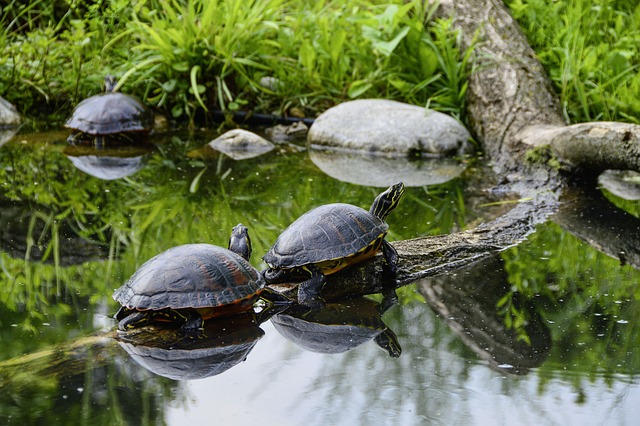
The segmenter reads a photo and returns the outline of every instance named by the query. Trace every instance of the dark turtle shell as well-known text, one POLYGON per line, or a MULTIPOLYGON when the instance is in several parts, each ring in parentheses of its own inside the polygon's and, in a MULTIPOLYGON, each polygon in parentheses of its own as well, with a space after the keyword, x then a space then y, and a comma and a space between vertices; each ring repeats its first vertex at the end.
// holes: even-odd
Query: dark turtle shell
POLYGON ((321 206, 311 210, 301 216, 295 221, 280 235, 271 249, 262 259, 273 268, 291 268, 335 259, 339 259, 351 256, 359 252, 387 233, 388 225, 382 220, 364 209, 350 204, 335 203, 321 206))
POLYGON ((72 115, 65 124, 66 127, 91 135, 105 135, 128 132, 149 132, 153 124, 153 114, 137 98, 118 92, 106 92, 88 98, 80 102, 73 111, 72 115))
POLYGON ((144 263, 125 284, 114 292, 113 298, 126 308, 140 310, 149 310, 195 308, 209 308, 235 304, 244 305, 249 309, 265 285, 262 275, 247 261, 232 251, 220 247, 207 244, 188 244, 172 248, 158 255, 144 263))

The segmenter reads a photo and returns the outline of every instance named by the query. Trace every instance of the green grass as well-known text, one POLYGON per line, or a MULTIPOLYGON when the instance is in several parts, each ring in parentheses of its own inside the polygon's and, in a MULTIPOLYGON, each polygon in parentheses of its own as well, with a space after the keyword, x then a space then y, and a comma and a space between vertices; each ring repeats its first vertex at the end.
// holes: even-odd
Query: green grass
POLYGON ((637 96, 640 91, 640 5, 634 0, 583 0, 550 2, 542 0, 507 0, 507 4, 521 25, 559 92, 566 118, 573 123, 602 120, 640 122, 640 101, 637 96))
MULTIPOLYGON (((464 120, 464 104, 470 51, 460 51, 449 21, 431 19, 433 11, 421 1, 329 1, 277 0, 255 1, 225 0, 147 0, 133 4, 124 0, 89 2, 80 7, 71 0, 53 2, 12 0, 0 10, 0 94, 14 104, 33 123, 59 125, 79 100, 100 90, 102 78, 107 72, 121 77, 124 91, 134 93, 180 122, 207 125, 212 110, 251 110, 268 113, 316 115, 334 104, 355 98, 374 97, 400 100, 445 111, 464 120)), ((572 122, 607 120, 640 122, 640 53, 640 6, 630 0, 586 0, 549 2, 544 0, 507 0, 507 4, 520 23, 558 90, 567 119, 572 122)))
POLYGON ((463 111, 468 52, 460 52, 449 22, 432 20, 433 8, 429 9, 420 1, 370 2, 279 0, 257 1, 225 0, 175 0, 164 2, 149 0, 131 5, 123 0, 112 0, 73 9, 64 15, 44 1, 22 6, 14 1, 0 12, 0 95, 12 102, 28 117, 50 116, 54 124, 66 117, 78 100, 99 91, 103 76, 110 72, 121 78, 124 90, 136 94, 176 119, 194 124, 206 124, 212 110, 250 110, 287 115, 294 109, 313 117, 336 103, 362 97, 377 97, 395 99, 447 111, 460 117, 463 111), (273 84, 263 85, 266 76, 273 84))

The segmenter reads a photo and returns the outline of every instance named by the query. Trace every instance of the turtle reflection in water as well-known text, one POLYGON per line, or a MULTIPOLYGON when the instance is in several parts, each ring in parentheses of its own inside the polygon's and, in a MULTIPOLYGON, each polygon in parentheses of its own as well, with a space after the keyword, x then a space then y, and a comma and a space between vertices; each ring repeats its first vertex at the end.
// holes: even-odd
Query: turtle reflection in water
POLYGON ((151 145, 122 146, 115 147, 101 148, 84 145, 69 145, 64 148, 63 153, 72 163, 76 168, 89 175, 102 180, 114 180, 123 178, 134 174, 144 167, 145 163, 145 158, 152 150, 151 145))
POLYGON ((116 84, 116 78, 108 74, 105 78, 105 92, 88 98, 79 103, 64 126, 73 130, 67 141, 74 144, 91 142, 98 146, 103 146, 105 142, 130 144, 144 140, 153 127, 153 113, 135 97, 114 91, 116 84))
POLYGON ((289 300, 276 292, 265 287, 265 282, 261 274, 248 261, 251 254, 251 244, 246 227, 239 224, 233 228, 227 249, 207 244, 186 244, 169 249, 144 263, 125 284, 114 292, 113 298, 123 306, 114 317, 119 321, 119 330, 126 330, 152 323, 179 324, 184 334, 202 337, 204 320, 253 310, 254 304, 261 299, 267 302, 267 307, 261 311, 260 315, 266 315, 266 311, 275 305, 289 305, 289 300))
POLYGON ((274 316, 271 321, 278 332, 286 338, 304 349, 314 352, 332 354, 345 352, 369 341, 373 340, 393 358, 399 357, 401 353, 401 347, 394 332, 382 321, 381 315, 390 306, 389 302, 380 304, 368 298, 360 298, 338 303, 329 303, 321 308, 314 308, 301 305, 294 305, 285 312, 274 316))
POLYGON ((381 249, 386 261, 387 275, 395 276, 396 266, 398 256, 396 251, 385 239, 389 227, 384 220, 397 205, 405 190, 404 184, 399 182, 377 196, 369 211, 353 205, 338 203, 324 205, 311 210, 296 220, 280 235, 271 249, 263 258, 270 268, 265 271, 265 278, 269 284, 303 279, 298 288, 298 299, 300 303, 310 305, 321 303, 321 291, 326 281, 326 276, 372 257, 381 249))
MULTIPOLYGON (((217 318, 206 323, 204 327, 204 337, 200 339, 185 339, 181 335, 166 329, 149 328, 136 330, 135 333, 122 334, 117 337, 118 342, 136 363, 155 374, 175 380, 187 380, 202 379, 220 374, 245 360, 258 341, 265 334, 256 320, 256 316, 250 313, 245 313, 229 317, 217 318)), ((260 319, 266 320, 267 316, 260 319)))

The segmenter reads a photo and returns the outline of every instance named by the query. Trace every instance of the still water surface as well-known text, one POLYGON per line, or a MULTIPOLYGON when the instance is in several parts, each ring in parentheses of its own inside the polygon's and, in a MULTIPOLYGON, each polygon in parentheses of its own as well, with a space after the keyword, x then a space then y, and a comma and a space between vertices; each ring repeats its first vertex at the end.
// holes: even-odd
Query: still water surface
MULTIPOLYGON (((386 327, 396 333, 403 354, 393 359, 369 337, 359 341, 348 335, 332 336, 349 351, 338 353, 311 352, 285 336, 276 318, 251 328, 240 358, 207 378, 174 381, 166 368, 150 368, 110 338, 98 339, 116 325, 111 316, 118 308, 109 296, 147 259, 172 246, 196 241, 225 245, 231 227, 240 221, 249 227, 254 241, 253 265, 262 269, 261 258, 282 229, 306 210, 323 203, 342 201, 367 207, 380 189, 339 180, 324 173, 345 162, 314 163, 304 150, 280 149, 258 158, 236 161, 220 154, 195 152, 213 137, 207 134, 162 136, 150 152, 126 154, 141 161, 109 160, 125 177, 86 174, 71 158, 87 153, 64 153, 63 135, 20 135, 0 148, 2 170, 0 312, 0 424, 166 424, 359 425, 515 425, 633 425, 640 417, 640 357, 637 348, 640 337, 640 273, 595 251, 550 220, 525 242, 501 255, 447 276, 423 280, 400 290, 400 302, 384 314, 376 332, 386 327)), ((419 172, 433 167, 419 162, 378 166, 368 158, 364 170, 383 180, 383 170, 406 173, 413 183, 399 207, 389 218, 391 240, 457 231, 494 217, 509 209, 485 192, 493 184, 482 164, 471 164, 462 175, 436 185, 419 181, 419 172)), ((351 316, 334 320, 356 326, 365 321, 351 316)), ((333 175, 341 179, 354 174, 354 161, 350 169, 333 175)))

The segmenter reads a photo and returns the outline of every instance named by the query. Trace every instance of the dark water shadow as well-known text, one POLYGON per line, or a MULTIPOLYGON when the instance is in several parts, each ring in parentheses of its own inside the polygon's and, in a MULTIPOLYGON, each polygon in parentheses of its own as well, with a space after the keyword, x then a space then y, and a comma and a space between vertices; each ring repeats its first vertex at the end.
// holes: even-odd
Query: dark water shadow
POLYGON ((462 342, 493 368, 506 373, 520 375, 527 374, 531 368, 539 367, 548 356, 552 345, 550 332, 543 319, 531 304, 514 299, 516 307, 527 319, 526 323, 520 330, 506 325, 504 315, 500 314, 498 306, 500 301, 511 289, 502 259, 498 255, 464 267, 455 273, 420 280, 416 283, 418 290, 425 298, 428 304, 459 337, 462 342))

